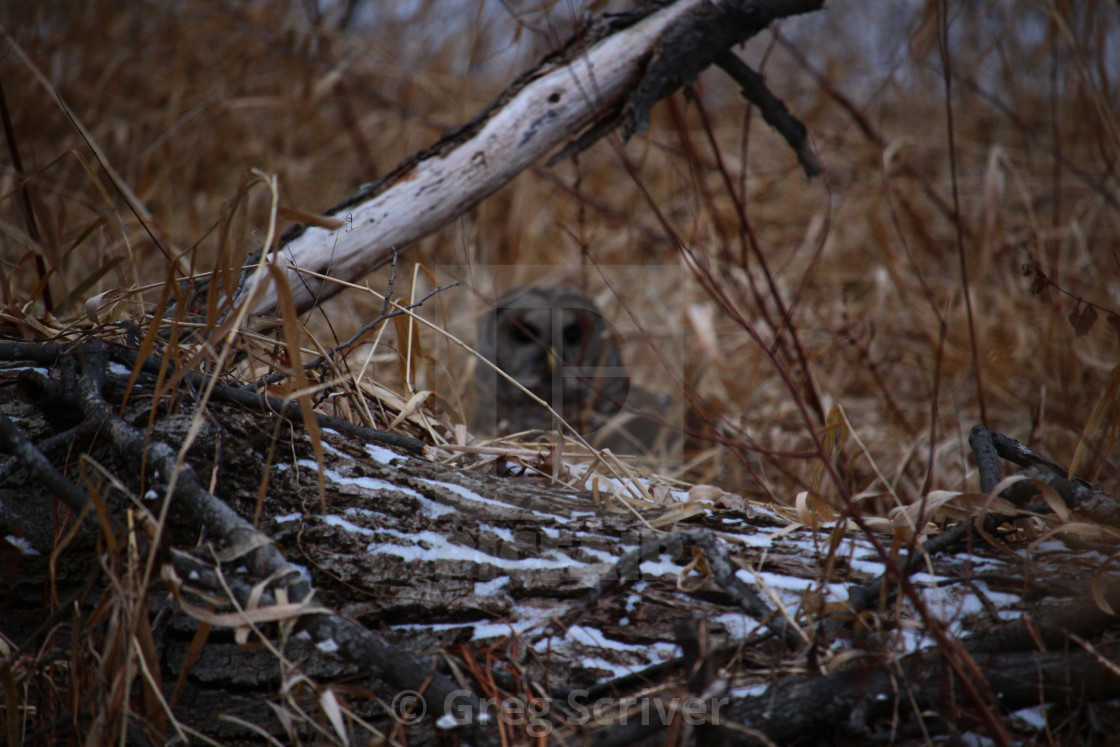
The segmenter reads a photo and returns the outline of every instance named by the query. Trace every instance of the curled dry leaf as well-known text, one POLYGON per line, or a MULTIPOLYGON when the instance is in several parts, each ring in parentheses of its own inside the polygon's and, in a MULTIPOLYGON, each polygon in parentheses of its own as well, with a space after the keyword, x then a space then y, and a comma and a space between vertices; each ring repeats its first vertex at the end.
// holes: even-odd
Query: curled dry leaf
POLYGON ((123 304, 118 303, 126 296, 124 291, 114 288, 92 296, 85 301, 85 310, 87 317, 97 324, 119 321, 123 304), (104 313, 107 309, 109 314, 104 313))
POLYGON ((1073 517, 1070 510, 1055 488, 1041 481, 1035 480, 1034 484, 1038 487, 1042 494, 1043 499, 1062 523, 1067 523, 1072 521, 1073 517))
POLYGON ((820 523, 832 521, 836 518, 836 514, 823 499, 806 491, 802 491, 797 494, 795 501, 795 509, 800 523, 806 526, 817 527, 820 523))
POLYGON ((689 501, 713 503, 716 507, 731 510, 749 516, 752 512, 745 499, 736 494, 730 493, 712 485, 701 484, 693 486, 689 491, 688 497, 689 501))
POLYGON ((396 427, 402 422, 414 414, 420 407, 433 393, 428 390, 422 390, 417 392, 412 396, 392 422, 389 427, 391 429, 396 427))
POLYGON ((924 532, 932 521, 942 519, 965 520, 984 512, 993 512, 998 514, 1013 515, 1019 513, 1019 509, 1007 500, 981 493, 936 490, 930 492, 926 497, 907 506, 893 509, 890 513, 892 526, 897 530, 924 532))
MULTIPOLYGON (((864 518, 864 522, 872 531, 884 534, 891 534, 894 530, 894 525, 890 519, 872 516, 864 518)), ((848 529, 858 531, 860 528, 849 519, 848 529)))
POLYGON ((675 501, 672 491, 668 486, 660 484, 655 484, 648 489, 654 502, 660 505, 667 505, 675 501))

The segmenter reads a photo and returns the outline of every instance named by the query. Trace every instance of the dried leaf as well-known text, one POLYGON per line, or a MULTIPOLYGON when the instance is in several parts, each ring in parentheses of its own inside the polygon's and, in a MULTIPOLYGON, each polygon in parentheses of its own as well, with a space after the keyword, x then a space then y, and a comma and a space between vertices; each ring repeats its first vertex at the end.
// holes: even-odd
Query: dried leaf
POLYGON ((807 491, 802 491, 797 494, 795 501, 795 508, 799 520, 803 525, 816 528, 823 522, 835 520, 835 514, 825 501, 818 496, 812 494, 807 491))
POLYGON ((349 739, 344 720, 341 707, 333 690, 329 688, 325 688, 320 694, 320 705, 330 721, 332 726, 344 745, 349 745, 349 739))
POLYGON ((837 456, 843 449, 847 442, 849 434, 845 418, 839 406, 833 406, 826 417, 826 423, 822 439, 822 443, 825 450, 831 457, 837 456))
POLYGON ((919 500, 907 506, 897 507, 891 510, 889 515, 896 532, 902 530, 908 530, 921 533, 943 505, 963 495, 961 492, 937 490, 929 493, 923 500, 919 500))
POLYGON ((1114 584, 1116 580, 1115 576, 1110 576, 1106 575, 1106 571, 1109 566, 1118 556, 1114 554, 1108 558, 1105 562, 1099 565, 1094 572, 1092 582, 1090 588, 1094 601, 1101 610, 1110 615, 1115 616, 1117 613, 1108 601, 1106 591, 1109 583, 1114 584))
POLYGON ((163 695, 163 682, 159 656, 150 625, 139 624, 135 626, 134 646, 138 649, 142 675, 139 679, 145 707, 145 716, 149 722, 162 733, 165 729, 168 710, 167 703, 163 695))
POLYGON ((649 487, 649 491, 654 502, 659 505, 667 505, 671 503, 676 503, 672 490, 667 485, 656 484, 649 487))
POLYGON ((687 503, 680 507, 672 509, 661 515, 648 521, 651 527, 660 528, 676 525, 693 517, 703 515, 707 512, 707 508, 703 505, 694 503, 687 503))
POLYGON ((745 499, 741 496, 725 491, 717 486, 701 484, 690 488, 688 496, 689 501, 708 502, 720 507, 748 515, 752 513, 745 499))
POLYGON ((305 373, 303 369, 300 348, 300 336, 298 318, 290 287, 282 270, 273 262, 266 265, 274 285, 284 342, 291 362, 293 386, 298 394, 296 400, 300 407, 304 426, 312 446, 316 461, 320 503, 325 511, 326 505, 325 477, 323 465, 325 459, 321 432, 315 417, 314 406, 305 373))
POLYGON ((110 313, 110 318, 103 320, 100 313, 104 308, 115 305, 121 298, 125 296, 125 292, 118 288, 114 288, 88 298, 85 302, 85 311, 88 318, 98 325, 104 321, 117 321, 114 319, 115 313, 110 313))
POLYGON ((409 400, 404 407, 389 425, 389 429, 395 428, 402 422, 414 414, 420 407, 433 393, 429 390, 422 390, 415 393, 409 400))
POLYGON ((874 532, 886 534, 893 532, 894 526, 889 519, 877 517, 865 517, 864 522, 874 532))
POLYGON ((990 512, 1005 515, 1015 515, 1020 513, 1019 509, 1009 501, 995 496, 1010 484, 1025 479, 1021 475, 1003 480, 991 494, 937 490, 929 492, 924 501, 919 500, 907 506, 894 508, 889 514, 896 530, 915 528, 920 533, 924 532, 931 521, 941 519, 964 520, 990 512))
POLYGON ((1066 523, 1072 521, 1073 517, 1068 507, 1064 501, 1053 487, 1043 482, 1035 480, 1034 483, 1040 490, 1044 500, 1061 522, 1066 523))
POLYGON ((188 676, 209 637, 212 626, 208 623, 200 622, 188 648, 185 659, 179 667, 178 677, 168 700, 169 706, 172 710, 177 703, 188 676))
POLYGON ((1068 318, 1071 325, 1074 329, 1076 336, 1081 337, 1086 335, 1090 332, 1098 317, 1096 310, 1092 305, 1078 302, 1070 313, 1068 318))

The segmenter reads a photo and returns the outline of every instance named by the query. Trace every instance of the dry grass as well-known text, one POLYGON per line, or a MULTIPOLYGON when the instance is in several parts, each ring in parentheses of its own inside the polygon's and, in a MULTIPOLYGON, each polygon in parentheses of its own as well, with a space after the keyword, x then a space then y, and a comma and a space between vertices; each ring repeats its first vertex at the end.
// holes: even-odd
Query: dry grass
MULTIPOLYGON (((950 4, 953 23, 947 56, 938 49, 936 2, 898 2, 880 38, 861 35, 863 3, 836 0, 825 13, 785 24, 779 41, 758 38, 745 55, 764 64, 772 88, 808 126, 828 172, 825 180, 806 181, 789 149, 714 71, 700 79, 695 102, 676 96, 656 109, 649 133, 624 146, 605 141, 573 163, 525 174, 460 221, 405 251, 395 291, 405 299, 432 286, 405 264, 496 273, 503 285, 525 281, 541 264, 590 289, 616 323, 640 384, 690 402, 689 478, 792 505, 803 490, 830 500, 862 493, 866 510, 881 513, 937 489, 976 490, 965 437, 979 420, 1069 464, 1088 478, 1116 488, 1117 391, 1108 387, 1120 336, 1120 194, 1116 174, 1120 143, 1115 74, 1120 14, 1107 2, 950 4), (843 434, 856 438, 835 449, 831 478, 820 466, 821 434, 843 434), (1078 329, 1069 317, 1091 305, 1100 316, 1090 329, 1078 329), (942 66, 952 66, 951 133, 942 66), (666 373, 649 342, 661 346, 672 363, 666 373), (813 49, 805 68, 795 49, 813 49)), ((125 6, 96 0, 75 10, 66 2, 6 4, 0 19, 21 53, 6 44, 0 74, 25 175, 21 183, 7 149, 0 159, 0 272, 4 333, 32 338, 51 330, 89 327, 87 300, 112 289, 137 290, 150 314, 168 273, 209 273, 219 261, 236 264, 267 232, 268 191, 255 187, 236 199, 250 168, 278 176, 281 204, 319 213, 474 113, 567 28, 576 12, 562 3, 516 18, 503 9, 447 27, 448 10, 433 1, 405 19, 382 12, 367 28, 340 31, 334 18, 311 19, 300 4, 243 4, 205 0, 125 6), (20 205, 29 196, 34 228, 20 205)), ((408 366, 401 365, 405 326, 385 328, 362 376, 396 394, 398 411, 420 390, 435 390, 425 405, 436 420, 459 421, 470 363, 436 333, 422 328, 408 366)), ((376 294, 351 291, 308 316, 302 341, 309 350, 342 342, 381 310, 376 294)), ((470 339, 474 294, 462 288, 438 296, 422 312, 439 326, 470 339)), ((142 321, 136 305, 103 309, 100 323, 142 321)), ((415 415, 411 432, 454 440, 415 415)), ((350 356, 351 369, 362 369, 372 349, 363 346, 350 356)), ((373 290, 385 290, 386 273, 367 279, 373 290)))
MULTIPOLYGON (((703 77, 695 104, 678 98, 658 108, 650 134, 621 149, 607 142, 573 164, 526 174, 457 224, 407 250, 404 258, 432 269, 469 266, 475 278, 499 266, 503 286, 527 279, 526 266, 549 265, 595 292, 617 324, 642 385, 704 405, 688 427, 741 445, 738 460, 719 448, 691 476, 754 492, 742 465, 757 471, 769 495, 784 502, 813 482, 811 460, 768 457, 769 452, 806 453, 829 408, 842 404, 876 464, 906 501, 932 485, 965 487, 967 472, 963 432, 980 419, 1068 462, 1113 364, 1116 333, 1102 318, 1117 305, 1117 196, 1110 165, 1118 144, 1104 41, 1116 35, 1116 14, 1100 2, 1064 16, 1017 4, 955 21, 952 33, 954 135, 948 136, 935 13, 923 3, 872 39, 854 33, 856 9, 842 5, 785 27, 788 47, 819 46, 808 64, 826 76, 821 84, 782 46, 753 45, 746 55, 765 60, 772 85, 807 123, 828 170, 827 180, 806 181, 786 146, 755 116, 748 120, 733 85, 714 74, 703 77), (1080 338, 1067 320, 1075 299, 1052 285, 1035 295, 1020 268, 1031 259, 1064 291, 1100 305, 1102 320, 1080 338), (719 307, 685 271, 677 239, 704 258, 737 315, 719 307), (649 341, 663 347, 672 365, 664 372, 649 341), (964 301, 963 255, 971 294, 971 315, 964 301)), ((47 90, 17 53, 3 60, 6 91, 41 241, 29 239, 11 164, 3 171, 4 299, 16 319, 45 311, 33 254, 45 257, 54 312, 64 319, 82 315, 82 302, 100 292, 160 283, 171 261, 182 271, 209 272, 219 256, 235 263, 267 230, 265 189, 233 201, 248 168, 278 175, 281 204, 319 212, 476 110, 559 31, 529 12, 518 23, 504 11, 462 23, 466 34, 448 34, 436 4, 408 18, 384 13, 362 32, 347 33, 298 11, 200 2, 131 11, 93 2, 78 14, 59 4, 10 10, 4 25, 52 86, 47 90), (105 156, 102 165, 53 95, 56 90, 105 156), (129 208, 103 167, 111 166, 144 207, 129 208)), ((412 389, 433 389, 456 420, 469 363, 424 330, 412 389)), ((373 295, 351 293, 306 319, 310 336, 325 346, 344 339, 381 308, 373 295)), ((461 288, 430 304, 429 317, 469 340, 475 299, 461 288)), ((370 376, 408 398, 391 333, 383 336, 370 376)), ((873 472, 859 456, 844 466, 850 490, 867 490, 873 472)), ((1116 474, 1103 453, 1083 471, 1099 480, 1116 474)), ((419 292, 402 269, 397 295, 419 292)), ((550 18, 562 28, 565 9, 556 5, 550 18)), ((368 281, 383 290, 384 274, 368 281)))
MULTIPOLYGON (((990 11, 961 10, 951 30, 953 132, 950 137, 934 5, 917 2, 871 35, 856 3, 787 24, 781 43, 758 41, 746 52, 809 127, 828 170, 826 180, 806 181, 780 139, 745 109, 731 83, 714 73, 701 79, 696 103, 675 99, 657 109, 650 133, 625 147, 606 142, 574 163, 526 174, 461 221, 407 250, 405 260, 509 286, 547 265, 593 292, 617 325, 640 384, 691 402, 690 430, 730 444, 692 462, 691 477, 786 501, 814 483, 812 460, 775 456, 813 451, 811 435, 834 405, 843 405, 868 451, 844 465, 847 489, 868 490, 871 457, 907 502, 931 486, 967 486, 964 432, 980 419, 1068 462, 1079 439, 1104 440, 1083 472, 1099 480, 1116 477, 1106 458, 1111 422, 1083 434, 1115 358, 1116 330, 1103 320, 1117 305, 1117 190, 1112 168, 1118 142, 1106 49, 1119 24, 1107 3, 1089 3, 1061 13, 1014 2, 990 11), (718 305, 687 270, 678 241, 708 263, 726 303, 718 305), (1098 305, 1101 321, 1081 337, 1067 319, 1079 298, 1098 305), (1035 294, 1020 268, 1032 261, 1054 282, 1035 294)), ((339 31, 336 17, 311 18, 302 10, 200 2, 130 11, 94 2, 75 14, 63 3, 9 10, 4 24, 22 50, 3 59, 7 95, 39 237, 32 240, 11 163, 2 173, 3 298, 15 326, 46 312, 81 321, 84 301, 106 290, 152 287, 143 297, 153 305, 169 268, 201 274, 237 261, 267 234, 268 191, 258 188, 235 200, 249 168, 278 176, 280 204, 318 212, 469 116, 566 28, 567 11, 483 14, 449 33, 438 2, 410 14, 381 12, 358 32, 339 31), (43 292, 36 254, 50 270, 49 296, 43 292)), ((408 399, 417 390, 433 389, 449 420, 459 420, 468 397, 469 359, 423 329, 404 383, 394 333, 384 334, 366 375, 408 399)), ((308 348, 336 344, 378 313, 381 299, 353 291, 306 319, 308 348)), ((460 288, 428 305, 427 317, 469 341, 476 295, 460 288)), ((396 295, 410 298, 431 283, 412 288, 403 268, 396 295)), ((121 319, 137 314, 131 305, 109 310, 121 319)), ((385 289, 385 274, 369 278, 371 288, 385 289)))

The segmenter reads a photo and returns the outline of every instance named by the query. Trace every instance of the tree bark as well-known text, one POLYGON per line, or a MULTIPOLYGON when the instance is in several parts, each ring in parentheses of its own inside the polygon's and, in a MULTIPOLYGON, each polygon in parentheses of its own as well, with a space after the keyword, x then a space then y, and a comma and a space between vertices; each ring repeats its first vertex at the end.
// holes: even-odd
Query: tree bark
POLYGON ((286 742, 316 734, 361 738, 360 718, 391 740, 426 745, 451 737, 470 744, 531 741, 536 727, 575 743, 622 744, 664 739, 666 728, 696 740, 742 742, 759 733, 772 740, 881 736, 885 728, 947 735, 975 728, 976 706, 944 663, 946 656, 968 656, 1005 713, 1031 704, 1101 702, 1117 697, 1115 618, 1101 606, 1120 604, 1119 587, 1108 573, 1087 585, 1075 550, 1020 561, 1017 555, 981 544, 936 556, 923 593, 937 616, 925 620, 895 594, 889 576, 877 607, 850 609, 884 565, 864 539, 849 535, 830 552, 826 533, 794 525, 771 508, 736 501, 689 503, 687 494, 671 494, 663 506, 628 502, 625 487, 600 477, 597 493, 550 484, 544 464, 528 460, 521 476, 472 472, 470 458, 395 448, 326 429, 320 466, 309 437, 235 404, 216 404, 183 469, 207 477, 200 500, 189 485, 169 491, 159 451, 179 444, 193 416, 158 411, 139 462, 127 430, 149 423, 151 402, 136 391, 122 419, 114 415, 126 376, 105 365, 102 384, 111 411, 83 420, 69 403, 98 381, 92 367, 126 352, 102 347, 79 353, 59 346, 36 362, 0 371, 0 409, 56 469, 129 533, 117 536, 106 521, 82 523, 72 537, 73 515, 35 475, 42 464, 15 456, 0 465, 0 528, 5 536, 1 632, 11 648, 4 666, 39 715, 35 734, 78 740, 131 701, 130 728, 157 742, 190 728, 229 745, 259 743, 264 732, 286 742), (60 655, 82 676, 115 681, 123 662, 143 660, 158 688, 145 689, 79 688, 58 699, 72 681, 50 665, 60 655), (136 560, 154 557, 161 585, 127 586, 136 560), (948 626, 960 649, 932 646, 931 625, 948 626), (68 368, 84 371, 80 385, 60 387, 68 368), (196 500, 215 504, 204 512, 191 507, 196 500))

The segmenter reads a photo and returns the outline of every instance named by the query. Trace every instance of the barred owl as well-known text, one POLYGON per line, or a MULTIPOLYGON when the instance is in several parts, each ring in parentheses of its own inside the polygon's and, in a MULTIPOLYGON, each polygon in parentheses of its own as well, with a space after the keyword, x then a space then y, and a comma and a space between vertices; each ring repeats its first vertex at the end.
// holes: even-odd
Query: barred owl
MULTIPOLYGON (((515 288, 500 299, 496 308, 486 313, 480 322, 478 351, 540 399, 545 401, 581 434, 588 436, 624 406, 631 384, 612 330, 592 301, 572 287, 515 288)), ((552 429, 552 414, 506 379, 497 375, 489 366, 481 364, 476 369, 476 427, 487 432, 509 432, 533 429, 552 429)))

